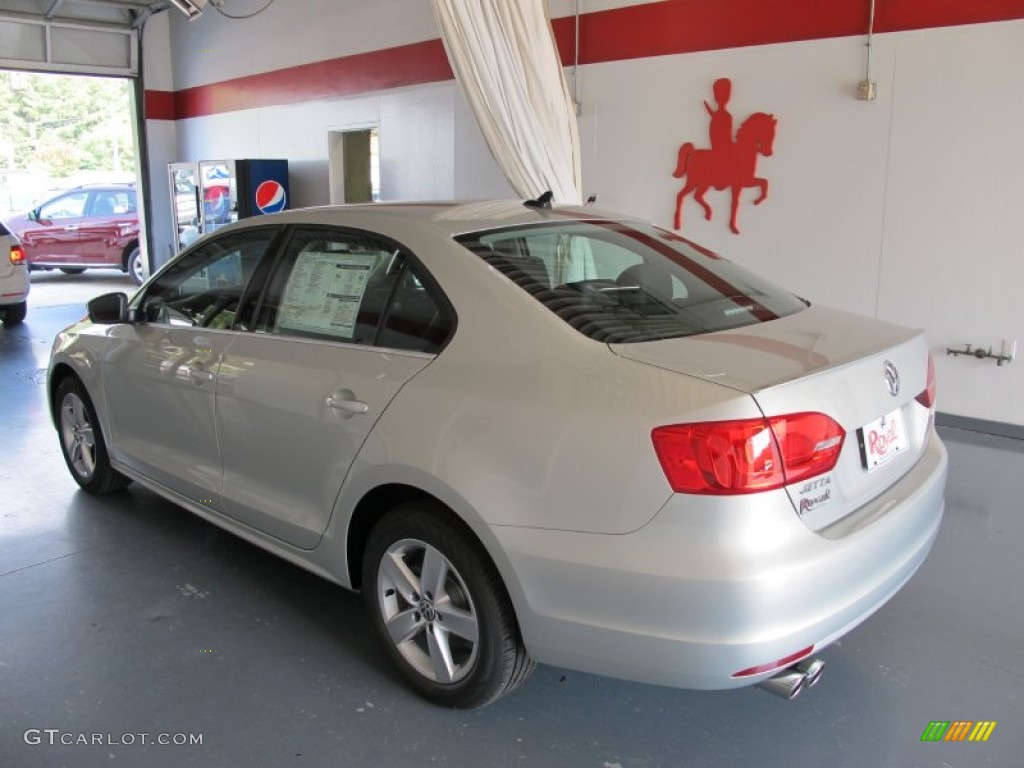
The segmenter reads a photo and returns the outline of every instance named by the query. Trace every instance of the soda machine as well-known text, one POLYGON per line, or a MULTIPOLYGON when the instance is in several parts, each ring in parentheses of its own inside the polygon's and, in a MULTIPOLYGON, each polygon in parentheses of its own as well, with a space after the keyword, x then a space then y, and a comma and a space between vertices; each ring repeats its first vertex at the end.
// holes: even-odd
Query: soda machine
POLYGON ((172 203, 172 215, 176 234, 176 252, 188 246, 202 235, 212 232, 228 223, 252 216, 275 213, 285 209, 288 203, 288 161, 279 159, 238 159, 234 160, 209 160, 168 164, 168 174, 172 203))

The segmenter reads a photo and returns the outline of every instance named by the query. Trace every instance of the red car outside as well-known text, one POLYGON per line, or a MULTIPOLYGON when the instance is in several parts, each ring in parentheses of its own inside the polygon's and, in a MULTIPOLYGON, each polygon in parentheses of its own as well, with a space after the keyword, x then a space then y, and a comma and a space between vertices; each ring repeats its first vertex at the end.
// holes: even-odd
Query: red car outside
POLYGON ((59 269, 69 274, 78 274, 88 268, 117 268, 129 273, 138 284, 143 280, 143 268, 139 245, 139 224, 136 192, 133 185, 91 185, 70 189, 48 199, 27 213, 9 218, 5 224, 20 240, 31 269, 59 269))

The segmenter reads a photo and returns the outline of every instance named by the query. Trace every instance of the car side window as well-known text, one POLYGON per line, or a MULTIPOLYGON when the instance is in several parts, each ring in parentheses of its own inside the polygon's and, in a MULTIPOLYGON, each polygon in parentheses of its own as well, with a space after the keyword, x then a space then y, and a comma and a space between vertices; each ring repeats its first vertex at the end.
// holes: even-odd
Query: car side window
POLYGON ((40 207, 38 216, 39 220, 57 220, 71 218, 79 218, 83 217, 89 194, 87 190, 64 195, 46 203, 40 207))
POLYGON ((231 234, 217 238, 186 254, 158 277, 148 288, 136 311, 136 318, 143 322, 176 326, 227 329, 233 327, 250 278, 277 232, 277 228, 260 228, 231 234))
POLYGON ((436 300, 412 264, 407 263, 388 310, 384 324, 377 341, 378 346, 432 353, 438 352, 452 331, 452 319, 444 306, 436 300))
POLYGON ((128 190, 103 190, 94 192, 89 212, 90 216, 109 216, 129 214, 135 211, 134 201, 128 190))
POLYGON ((257 332, 420 351, 436 351, 450 332, 450 320, 431 322, 437 316, 449 317, 414 272, 410 257, 396 244, 365 232, 330 229, 305 229, 294 232, 280 267, 271 282, 257 325, 257 332))

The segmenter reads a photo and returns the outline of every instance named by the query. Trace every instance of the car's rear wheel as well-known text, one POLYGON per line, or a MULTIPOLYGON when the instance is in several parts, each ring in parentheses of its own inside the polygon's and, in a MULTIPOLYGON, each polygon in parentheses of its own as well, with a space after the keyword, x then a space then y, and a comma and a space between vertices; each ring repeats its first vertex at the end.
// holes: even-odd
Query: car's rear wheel
POLYGON ((10 326, 19 324, 23 322, 27 314, 27 302, 22 302, 8 305, 0 307, 0 316, 4 326, 10 326))
POLYGON ((99 495, 118 490, 130 484, 131 480, 113 469, 110 464, 102 432, 92 403, 81 382, 75 376, 69 376, 60 383, 56 396, 58 411, 58 428, 62 453, 73 478, 87 492, 99 495))
POLYGON ((462 708, 480 707, 516 689, 536 667, 525 651, 511 605, 498 573, 477 540, 435 508, 423 503, 413 502, 401 505, 383 517, 370 534, 363 563, 363 593, 378 635, 388 652, 411 685, 425 697, 441 705, 462 708))
POLYGON ((139 247, 135 247, 127 257, 126 262, 127 271, 132 279, 137 284, 141 284, 145 278, 145 269, 142 255, 139 247))
POLYGON ((78 275, 84 273, 85 268, 60 268, 60 271, 68 275, 78 275))

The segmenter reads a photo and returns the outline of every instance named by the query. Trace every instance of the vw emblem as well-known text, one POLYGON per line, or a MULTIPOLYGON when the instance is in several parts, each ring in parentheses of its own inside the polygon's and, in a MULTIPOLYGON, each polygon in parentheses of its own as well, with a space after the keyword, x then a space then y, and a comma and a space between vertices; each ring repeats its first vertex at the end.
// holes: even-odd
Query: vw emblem
POLYGON ((428 622, 434 622, 438 616, 435 608, 429 600, 424 599, 420 602, 419 609, 423 619, 428 622))
POLYGON ((884 363, 884 375, 888 389, 892 396, 898 396, 900 389, 900 380, 898 370, 894 363, 887 359, 884 363))

